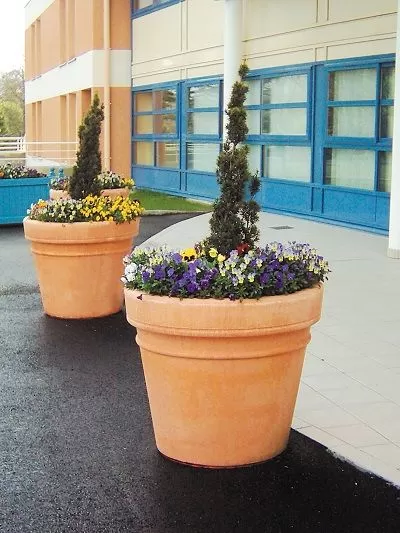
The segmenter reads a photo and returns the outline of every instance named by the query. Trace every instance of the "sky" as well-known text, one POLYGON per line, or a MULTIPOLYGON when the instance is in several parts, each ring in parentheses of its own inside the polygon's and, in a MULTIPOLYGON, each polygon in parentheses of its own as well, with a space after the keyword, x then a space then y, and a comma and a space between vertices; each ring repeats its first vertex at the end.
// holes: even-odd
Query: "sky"
POLYGON ((0 73, 7 72, 22 67, 24 63, 24 7, 28 0, 0 0, 0 19, 1 23, 0 56, 0 73))

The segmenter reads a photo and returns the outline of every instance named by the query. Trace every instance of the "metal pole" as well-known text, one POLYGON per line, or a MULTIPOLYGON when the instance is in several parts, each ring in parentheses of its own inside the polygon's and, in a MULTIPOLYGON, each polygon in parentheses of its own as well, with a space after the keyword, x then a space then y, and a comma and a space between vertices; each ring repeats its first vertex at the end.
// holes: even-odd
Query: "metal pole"
MULTIPOLYGON (((243 28, 242 19, 243 15, 242 0, 225 0, 224 5, 224 93, 223 109, 226 110, 231 94, 233 85, 238 78, 238 71, 242 58, 242 36, 243 28)), ((223 131, 223 137, 226 138, 226 126, 227 118, 224 112, 223 131)))
POLYGON ((111 55, 110 30, 110 0, 104 0, 103 3, 104 7, 103 22, 104 55, 104 132, 104 170, 110 170, 111 162, 110 163, 111 155, 111 146, 110 131, 111 127, 110 102, 110 59, 111 55))

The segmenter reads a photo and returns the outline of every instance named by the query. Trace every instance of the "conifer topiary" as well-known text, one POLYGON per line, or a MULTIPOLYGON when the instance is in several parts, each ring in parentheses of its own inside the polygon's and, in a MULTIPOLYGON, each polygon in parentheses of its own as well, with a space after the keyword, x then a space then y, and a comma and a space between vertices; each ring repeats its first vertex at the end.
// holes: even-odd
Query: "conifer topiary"
POLYGON ((243 81, 249 70, 244 62, 240 67, 239 72, 240 80, 234 83, 231 96, 226 113, 228 117, 227 126, 227 137, 217 160, 217 180, 220 187, 220 197, 215 201, 210 223, 211 234, 205 242, 206 247, 217 249, 220 254, 228 255, 233 250, 245 250, 249 248, 254 248, 259 236, 258 223, 260 207, 254 198, 259 190, 260 184, 258 173, 252 174, 249 169, 248 162, 248 156, 249 148, 244 143, 248 130, 244 105, 249 86, 243 81))
POLYGON ((69 181, 69 194, 74 199, 82 199, 89 195, 100 195, 101 185, 97 177, 101 172, 102 168, 101 161, 100 142, 101 126, 104 116, 103 106, 100 102, 99 96, 96 94, 89 110, 83 119, 78 131, 79 143, 79 148, 77 154, 77 160, 71 177, 69 181))

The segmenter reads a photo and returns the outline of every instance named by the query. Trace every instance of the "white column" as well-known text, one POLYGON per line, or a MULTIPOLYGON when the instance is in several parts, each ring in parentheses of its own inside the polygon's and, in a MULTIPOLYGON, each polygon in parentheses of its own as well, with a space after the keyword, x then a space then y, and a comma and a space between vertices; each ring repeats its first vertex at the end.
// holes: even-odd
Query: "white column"
POLYGON ((110 49, 111 45, 110 40, 110 0, 104 0, 103 5, 103 28, 104 50, 104 99, 103 97, 104 105, 104 170, 110 170, 111 143, 110 136, 111 123, 110 106, 110 49))
MULTIPOLYGON (((224 94, 223 109, 225 110, 230 99, 233 84, 238 78, 238 70, 243 58, 242 55, 243 26, 242 21, 243 15, 242 0, 225 0, 224 5, 225 14, 224 15, 224 94)), ((225 112, 224 114, 223 130, 225 139, 226 133, 226 124, 227 118, 225 112)))
POLYGON ((391 186, 390 209, 389 234, 388 255, 390 257, 400 259, 400 0, 398 0, 397 23, 396 54, 395 81, 394 119, 393 139, 392 148, 392 167, 391 186))

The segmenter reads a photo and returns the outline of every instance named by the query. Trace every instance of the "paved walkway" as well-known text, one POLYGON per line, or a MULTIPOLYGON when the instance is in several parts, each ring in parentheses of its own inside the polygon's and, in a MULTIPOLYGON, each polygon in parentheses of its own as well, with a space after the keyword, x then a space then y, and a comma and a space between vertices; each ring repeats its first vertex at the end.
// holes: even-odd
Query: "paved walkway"
MULTIPOLYGON (((291 432, 287 449, 276 458, 251 468, 211 469, 190 468, 165 459, 156 450, 141 361, 134 338, 135 331, 127 322, 123 313, 92 320, 58 320, 43 314, 32 258, 21 226, 0 228, 0 533, 193 533, 323 533, 398 533, 400 521, 400 490, 376 476, 362 471, 334 456, 320 444, 296 431, 291 432)), ((358 427, 360 415, 355 413, 348 426, 336 413, 350 413, 349 407, 322 390, 317 395, 315 383, 304 383, 296 423, 305 432, 319 430, 333 440, 332 429, 314 419, 330 421, 332 427, 355 426, 356 436, 363 435, 358 427)), ((191 244, 191 233, 207 231, 207 220, 202 216, 188 224, 182 222, 163 235, 162 230, 192 215, 144 217, 136 244, 158 235, 157 240, 173 240, 174 236, 191 244)), ((326 383, 326 375, 336 371, 332 358, 336 354, 350 361, 349 350, 340 340, 341 350, 332 350, 333 337, 315 329, 313 352, 309 352, 305 381, 319 371, 322 357, 331 362, 316 383, 326 383)), ((332 323, 343 307, 349 316, 353 300, 347 307, 341 303, 340 272, 346 271, 333 247, 335 228, 327 228, 334 236, 327 235, 335 274, 327 288, 326 309, 332 323)), ((282 218, 264 219, 270 225, 282 224, 282 218)), ((380 474, 394 477, 397 470, 393 467, 380 474)), ((395 427, 398 420, 392 412, 391 427, 395 427)), ((319 236, 306 234, 314 243, 319 236)), ((297 232, 302 221, 293 221, 297 232)), ((354 234, 354 238, 371 238, 366 235, 354 234)), ((344 437, 335 437, 343 448, 344 437)), ((384 400, 373 404, 397 404, 384 400)), ((381 251, 378 247, 374 253, 376 261, 381 251)), ((382 252, 382 265, 387 262, 382 252)))
MULTIPOLYGON (((369 233, 278 215, 261 213, 261 242, 296 240, 311 243, 328 259, 333 273, 326 285, 323 318, 313 329, 313 337, 308 349, 293 425, 294 428, 366 470, 375 473, 400 486, 400 261, 386 258, 387 238, 369 233), (290 226, 290 229, 275 229, 280 226, 290 226)), ((208 215, 201 215, 167 228, 147 241, 141 246, 166 245, 179 248, 190 246, 208 234, 208 215)))

